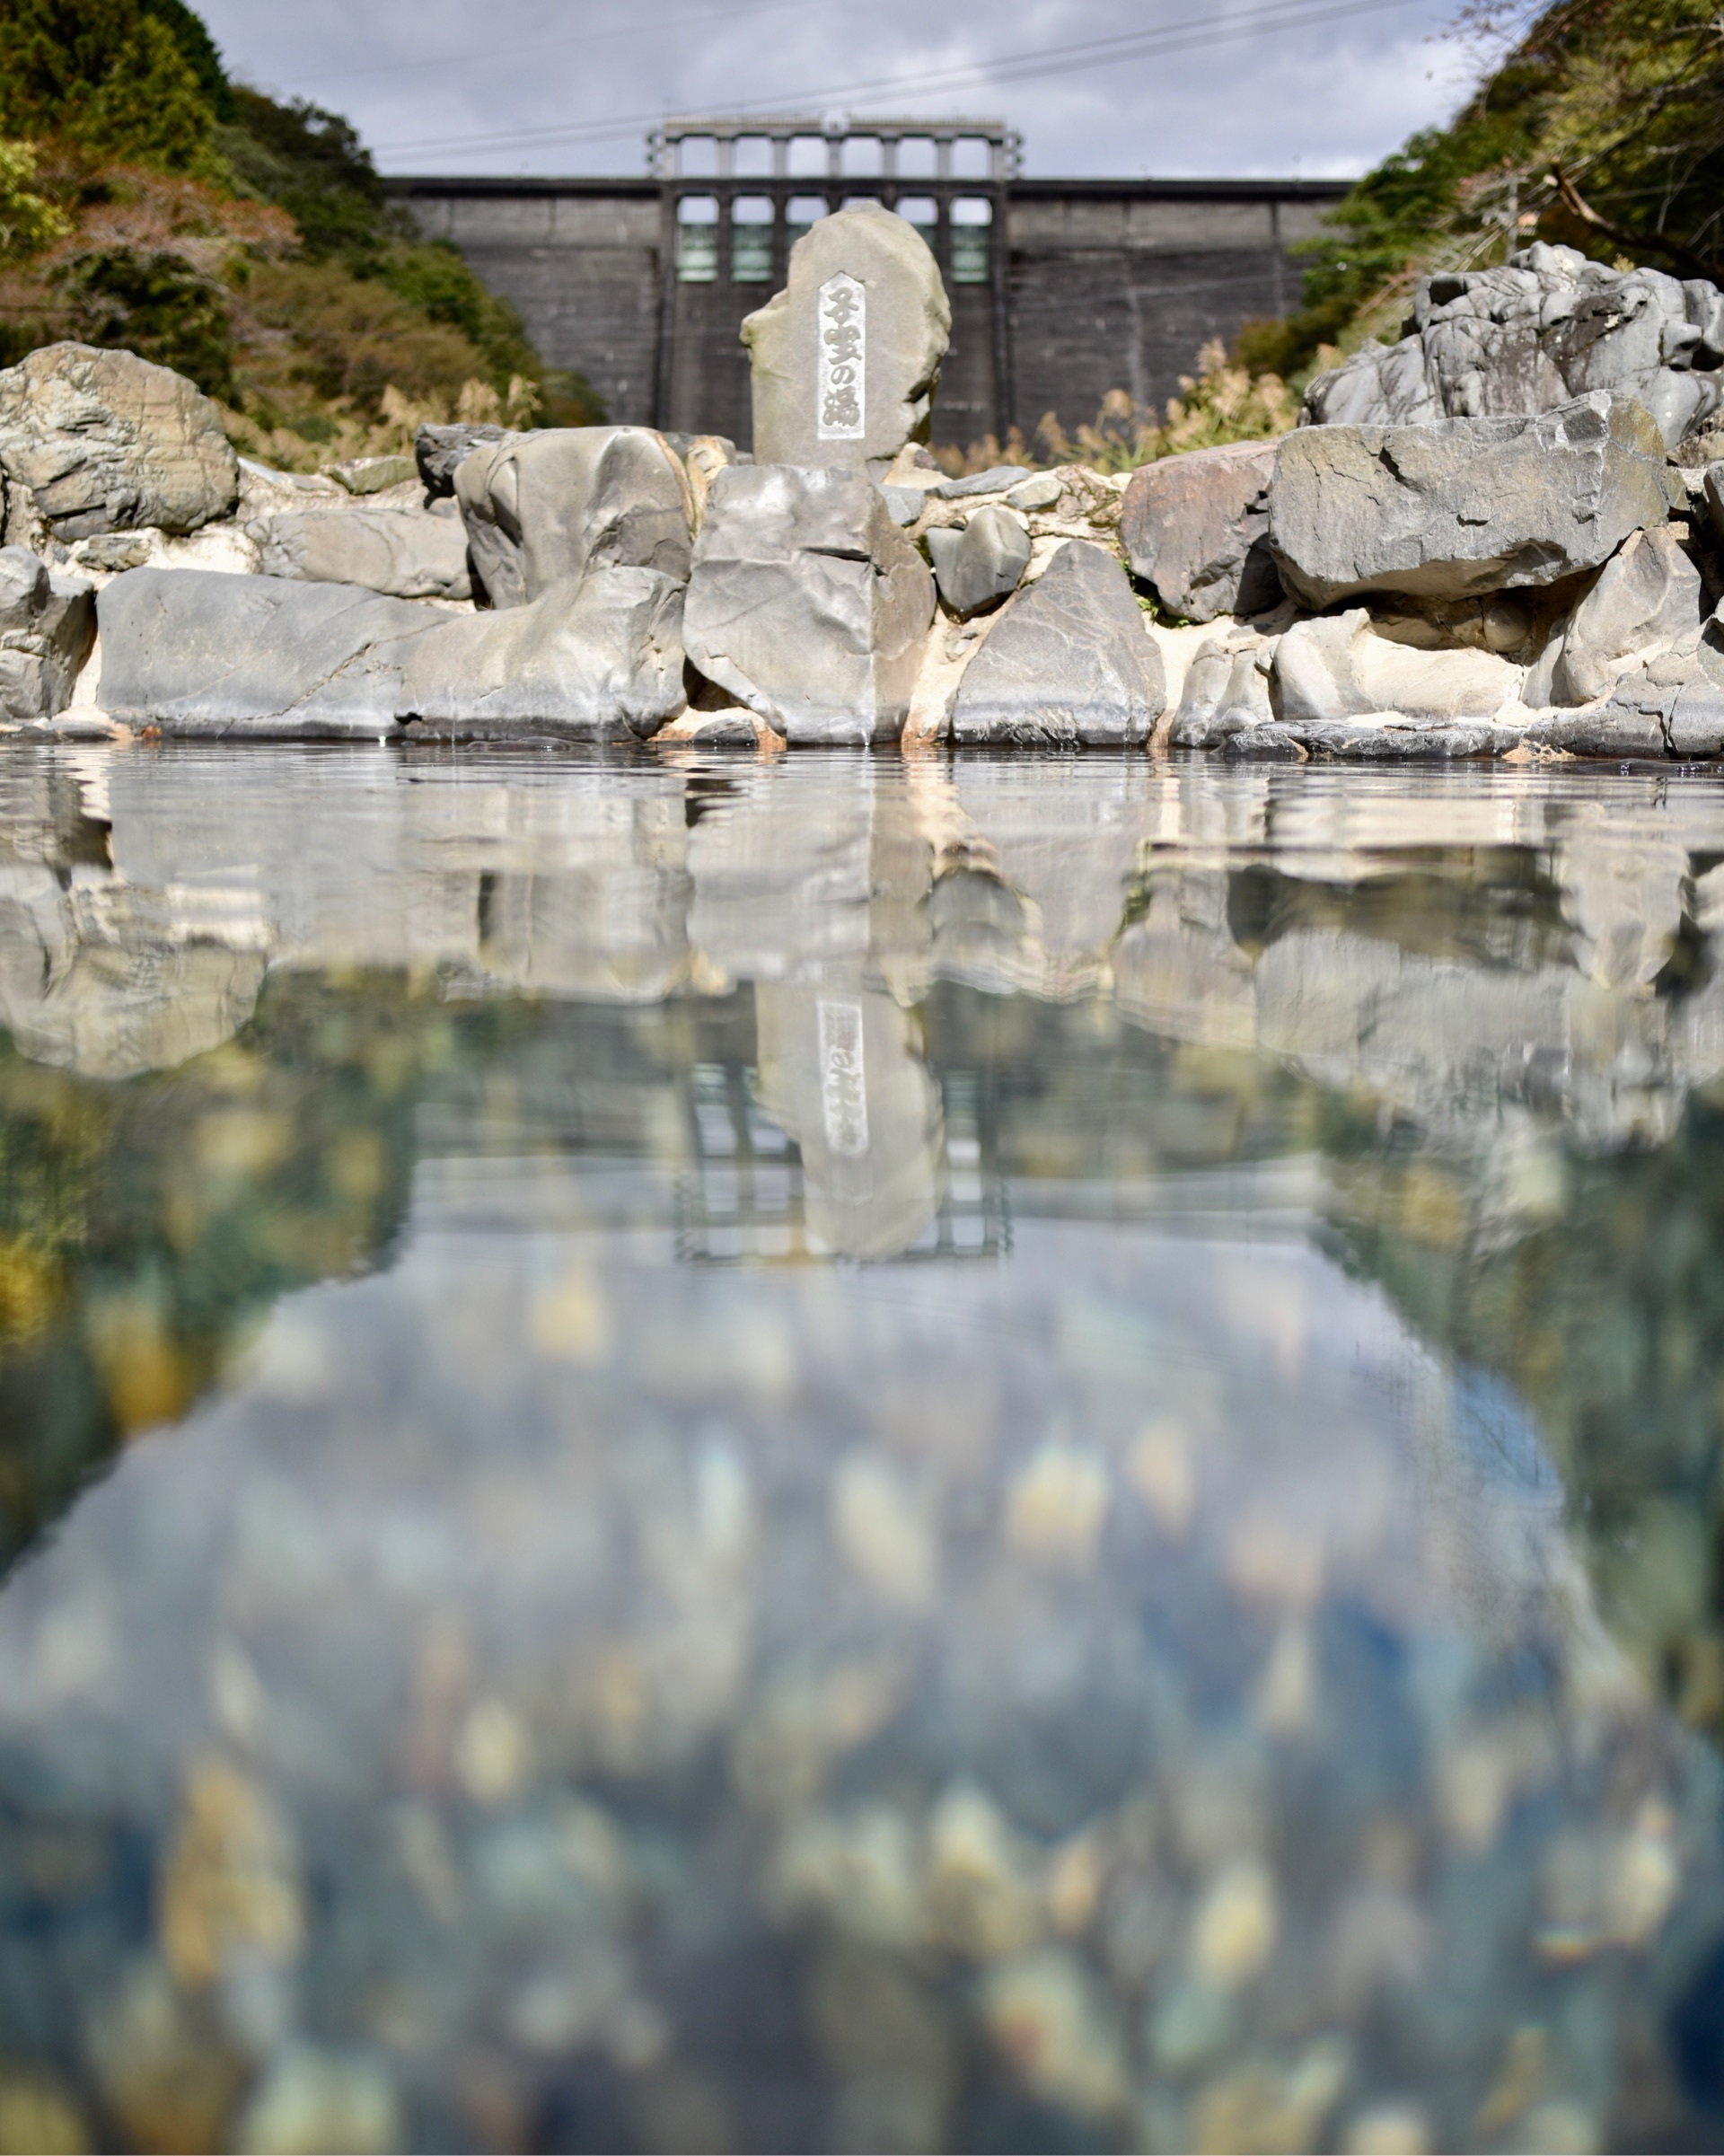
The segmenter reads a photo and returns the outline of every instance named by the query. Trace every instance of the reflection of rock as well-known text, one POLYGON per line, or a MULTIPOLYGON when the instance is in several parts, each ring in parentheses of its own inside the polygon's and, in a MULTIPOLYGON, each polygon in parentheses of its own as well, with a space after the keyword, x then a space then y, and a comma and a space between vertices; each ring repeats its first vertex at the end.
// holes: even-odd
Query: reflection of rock
POLYGON ((886 997, 838 973, 812 985, 761 984, 755 990, 760 1094, 763 1103, 801 1146, 806 1222, 812 1245, 857 1258, 894 1257, 916 1244, 933 1220, 941 1199, 939 1092, 919 1053, 919 1021, 886 997))

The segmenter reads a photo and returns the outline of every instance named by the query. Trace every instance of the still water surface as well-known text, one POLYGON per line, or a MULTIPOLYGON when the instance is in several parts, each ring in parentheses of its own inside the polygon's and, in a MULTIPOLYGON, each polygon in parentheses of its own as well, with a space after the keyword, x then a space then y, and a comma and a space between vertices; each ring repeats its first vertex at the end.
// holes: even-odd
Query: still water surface
POLYGON ((7 749, 0 770, 0 2148, 1579 2150, 1724 2146, 1724 1624, 1718 1591, 1724 1389, 1724 788, 1666 773, 1246 771, 1138 761, 607 760, 7 749))

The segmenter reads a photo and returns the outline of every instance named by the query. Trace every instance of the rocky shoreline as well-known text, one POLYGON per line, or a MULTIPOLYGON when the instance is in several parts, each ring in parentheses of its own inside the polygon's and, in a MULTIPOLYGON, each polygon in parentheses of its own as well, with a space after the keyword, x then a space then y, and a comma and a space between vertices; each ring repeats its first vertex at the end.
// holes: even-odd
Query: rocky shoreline
POLYGON ((1081 466, 946 477, 922 445, 951 315, 931 254, 903 220, 865 207, 824 219, 794 250, 788 286, 743 326, 755 372, 756 449, 638 428, 423 427, 416 458, 370 459, 307 479, 236 459, 213 406, 186 380, 126 353, 48 346, 0 376, 0 726, 37 736, 136 734, 252 739, 628 740, 759 747, 878 744, 1208 751, 1231 759, 1713 758, 1724 753, 1724 433, 1711 433, 1724 375, 1724 294, 1644 269, 1612 272, 1568 250, 1532 246, 1500 268, 1423 280, 1403 341, 1369 347, 1312 384, 1298 428, 1280 439, 1198 451, 1106 478, 1081 466))

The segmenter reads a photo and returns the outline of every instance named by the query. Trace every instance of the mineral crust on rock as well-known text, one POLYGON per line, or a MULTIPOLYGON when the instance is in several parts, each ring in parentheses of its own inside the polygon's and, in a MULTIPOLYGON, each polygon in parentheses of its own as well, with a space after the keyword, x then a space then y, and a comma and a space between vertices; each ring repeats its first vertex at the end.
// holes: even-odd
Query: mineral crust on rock
POLYGON ((1143 617, 1118 559, 1098 546, 1074 541, 1059 549, 1039 578, 1011 598, 963 674, 953 709, 952 732, 957 742, 1027 745, 1129 745, 1147 743, 1165 702, 1161 655, 1146 632, 1143 617))
POLYGON ((1283 594, 1269 545, 1269 488, 1275 471, 1276 444, 1255 441, 1195 451, 1143 466, 1133 474, 1121 502, 1120 532, 1133 575, 1150 586, 1162 607, 1192 621, 1205 622, 1223 614, 1253 614, 1271 608, 1283 594))
POLYGON ((62 343, 41 348, 0 374, 0 462, 12 484, 28 491, 54 537, 64 541, 144 525, 183 534, 231 512, 238 494, 238 465, 214 403, 183 376, 126 352, 62 343))
POLYGON ((1298 429, 1280 443, 1270 500, 1270 542, 1287 588, 1314 608, 1376 591, 1444 599, 1551 583, 1603 564, 1631 532, 1667 519, 1662 444, 1645 409, 1632 400, 1596 392, 1537 418, 1448 419, 1421 426, 1324 426, 1298 429))
POLYGON ((682 581, 690 569, 691 505, 682 466, 664 437, 643 427, 605 427, 506 435, 470 453, 456 467, 455 487, 476 576, 493 607, 522 606, 590 567, 648 568, 682 581))
POLYGON ((683 626, 688 658, 701 674, 752 708, 788 741, 845 744, 896 738, 907 714, 934 608, 934 584, 927 566, 891 515, 881 489, 848 470, 759 465, 726 468, 713 484, 693 557, 683 626))

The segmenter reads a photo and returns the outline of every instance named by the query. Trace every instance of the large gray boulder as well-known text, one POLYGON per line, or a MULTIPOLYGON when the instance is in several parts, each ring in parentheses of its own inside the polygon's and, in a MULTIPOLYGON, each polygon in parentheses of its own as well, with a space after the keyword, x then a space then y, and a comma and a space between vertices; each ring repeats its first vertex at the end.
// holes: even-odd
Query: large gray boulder
POLYGON ((1298 429, 1279 444, 1270 501, 1270 541, 1285 585, 1315 607, 1375 591, 1446 599, 1525 585, 1542 585, 1603 564, 1632 531, 1667 520, 1662 443, 1644 407, 1596 391, 1542 417, 1441 420, 1420 427, 1328 426, 1298 429))
POLYGON ((1146 631, 1143 615, 1118 559, 1098 546, 1073 540, 1056 552, 1039 578, 1011 599, 963 675, 953 712, 953 735, 958 742, 1044 745, 1122 745, 1146 743, 1165 705, 1165 679, 1160 653, 1146 631))
POLYGON ((934 609, 934 584, 925 563, 891 515, 880 489, 848 470, 761 465, 726 468, 716 476, 695 549, 684 618, 687 655, 696 669, 794 743, 863 743, 896 737, 903 726, 934 609))
POLYGON ((591 567, 649 568, 682 581, 690 567, 691 506, 684 468, 663 436, 645 427, 605 427, 506 435, 470 453, 456 467, 455 487, 476 574, 493 607, 522 606, 591 567))
POLYGON ((0 718, 27 722, 51 718, 69 702, 79 669, 88 656, 95 633, 94 590, 88 579, 49 570, 40 558, 22 547, 0 547, 0 718))
POLYGON ((1368 344, 1339 367, 1315 377, 1306 393, 1305 418, 1321 424, 1423 425, 1445 418, 1499 417, 1549 411, 1591 390, 1605 390, 1634 398, 1649 410, 1667 447, 1696 430, 1724 401, 1724 294, 1706 280, 1680 281, 1653 268, 1614 270, 1570 249, 1539 243, 1514 254, 1506 265, 1468 273, 1441 273, 1419 280, 1406 334, 1393 347, 1368 344))
POLYGON ((244 531, 258 547, 259 574, 303 581, 345 583, 400 598, 464 600, 471 596, 466 531, 459 516, 418 511, 356 505, 348 507, 274 512, 248 521, 244 531))
POLYGON ((906 219, 871 203, 822 218, 791 250, 787 287, 743 321, 742 336, 751 353, 754 456, 760 463, 853 466, 880 479, 906 444, 927 439, 932 399, 951 332, 951 310, 933 254, 906 219))
POLYGON ((141 568, 118 576, 97 595, 101 645, 101 705, 113 718, 176 735, 249 735, 268 738, 381 736, 395 731, 403 642, 425 634, 443 619, 434 609, 350 586, 201 571, 141 568))
POLYGON ((1491 717, 1518 696, 1526 670, 1500 652, 1479 647, 1428 647, 1379 633, 1368 610, 1360 607, 1296 623, 1278 641, 1273 662, 1274 700, 1278 717, 1287 722, 1329 722, 1385 712, 1431 719, 1491 717))
POLYGON ((63 541, 143 525, 182 534, 230 514, 238 495, 238 466, 215 404, 184 377, 128 353, 61 342, 38 349, 0 374, 0 463, 11 480, 27 488, 54 536, 63 541))
POLYGON ((448 619, 403 648, 397 711, 402 722, 461 739, 646 737, 685 706, 682 585, 657 570, 638 567, 600 567, 553 586, 523 607, 448 619))
MULTIPOLYGON (((1700 574, 1681 547, 1674 526, 1633 532, 1602 571, 1565 623, 1550 672, 1550 703, 1582 706, 1606 695, 1621 682, 1667 652, 1695 650, 1706 612, 1700 574)), ((1541 682, 1527 691, 1526 702, 1543 702, 1541 682)))
POLYGON ((505 615, 452 615, 347 585, 145 568, 115 578, 97 598, 102 654, 101 704, 111 717, 172 735, 234 735, 261 738, 389 737, 413 722, 456 735, 603 737, 650 731, 683 704, 679 586, 655 570, 595 569, 505 615))
POLYGON ((1133 576, 1148 584, 1163 608, 1192 622, 1206 622, 1222 614, 1250 614, 1271 609, 1281 597, 1281 587, 1268 542, 1269 491, 1275 467, 1276 444, 1273 441, 1227 444, 1174 456, 1141 467, 1133 476, 1122 497, 1120 530, 1133 576))
POLYGON ((933 528, 927 532, 927 542, 941 599, 952 613, 963 619, 998 605, 1016 589, 1032 557, 1029 527, 1024 517, 1006 506, 990 503, 972 513, 962 528, 933 528))

